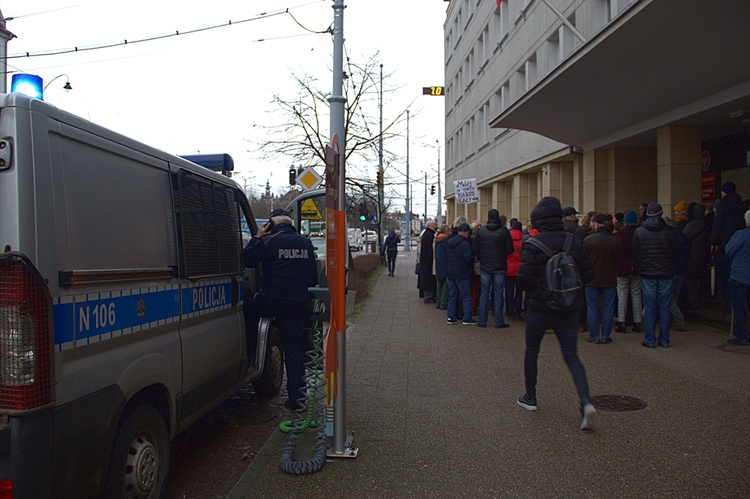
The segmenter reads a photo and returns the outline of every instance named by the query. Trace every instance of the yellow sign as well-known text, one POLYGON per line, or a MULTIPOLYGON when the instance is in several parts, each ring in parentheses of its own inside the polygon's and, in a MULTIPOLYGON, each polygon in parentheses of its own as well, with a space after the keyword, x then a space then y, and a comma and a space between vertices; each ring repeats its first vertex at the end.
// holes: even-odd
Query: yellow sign
POLYGON ((301 220, 322 220, 322 215, 312 199, 308 199, 303 202, 300 210, 301 214, 301 220))
POLYGON ((315 189, 320 186, 323 181, 322 177, 311 167, 308 167, 298 175, 296 179, 297 184, 301 186, 307 191, 315 189))

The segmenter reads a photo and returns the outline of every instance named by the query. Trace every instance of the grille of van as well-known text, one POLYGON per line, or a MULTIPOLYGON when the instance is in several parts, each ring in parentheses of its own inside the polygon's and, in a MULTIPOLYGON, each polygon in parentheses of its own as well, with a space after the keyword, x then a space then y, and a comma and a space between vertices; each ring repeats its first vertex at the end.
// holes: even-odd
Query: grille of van
POLYGON ((52 308, 50 296, 42 278, 27 258, 19 253, 8 253, 0 256, 0 413, 11 414, 43 408, 53 403, 53 345, 52 308))

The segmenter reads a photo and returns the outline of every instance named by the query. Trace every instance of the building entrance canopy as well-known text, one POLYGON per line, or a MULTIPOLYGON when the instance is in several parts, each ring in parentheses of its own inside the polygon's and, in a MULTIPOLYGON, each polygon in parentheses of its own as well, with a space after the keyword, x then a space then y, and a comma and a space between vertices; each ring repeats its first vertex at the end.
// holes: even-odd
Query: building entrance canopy
POLYGON ((490 127, 527 130, 587 150, 605 147, 656 147, 656 128, 671 124, 702 126, 703 141, 750 130, 750 65, 747 60, 750 49, 750 0, 635 0, 633 4, 600 31, 590 36, 587 41, 525 94, 491 122, 490 127))

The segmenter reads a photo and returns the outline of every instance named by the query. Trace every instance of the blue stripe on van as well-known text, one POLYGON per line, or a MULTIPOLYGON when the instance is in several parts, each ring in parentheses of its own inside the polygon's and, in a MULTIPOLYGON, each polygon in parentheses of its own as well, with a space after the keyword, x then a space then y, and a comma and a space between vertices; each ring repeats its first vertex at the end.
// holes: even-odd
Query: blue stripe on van
POLYGON ((181 295, 178 286, 138 288, 57 298, 53 307, 54 319, 54 334, 56 349, 60 350, 97 342, 179 320, 182 305, 183 316, 187 318, 224 309, 231 306, 231 280, 218 280, 184 287, 181 295))

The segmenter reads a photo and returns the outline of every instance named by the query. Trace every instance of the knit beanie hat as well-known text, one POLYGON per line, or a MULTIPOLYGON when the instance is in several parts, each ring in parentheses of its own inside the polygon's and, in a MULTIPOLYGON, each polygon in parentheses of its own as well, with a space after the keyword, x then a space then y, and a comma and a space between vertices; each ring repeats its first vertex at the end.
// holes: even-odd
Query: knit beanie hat
POLYGON ((488 220, 492 220, 499 221, 500 217, 499 213, 497 209, 490 209, 488 212, 488 220))
POLYGON ((650 203, 647 208, 646 213, 648 217, 661 217, 663 213, 663 209, 661 205, 658 203, 650 203))
POLYGON ((629 224, 635 224, 637 221, 637 215, 634 210, 633 212, 632 210, 625 213, 624 218, 624 223, 629 224))

